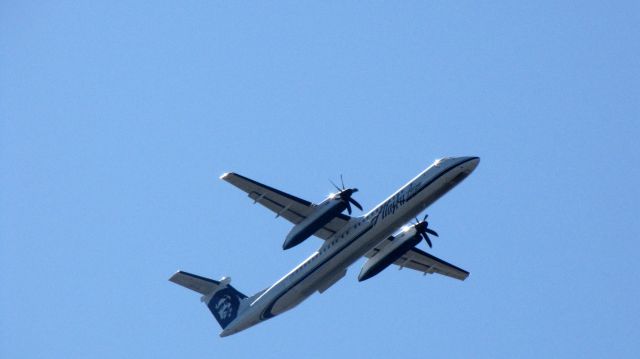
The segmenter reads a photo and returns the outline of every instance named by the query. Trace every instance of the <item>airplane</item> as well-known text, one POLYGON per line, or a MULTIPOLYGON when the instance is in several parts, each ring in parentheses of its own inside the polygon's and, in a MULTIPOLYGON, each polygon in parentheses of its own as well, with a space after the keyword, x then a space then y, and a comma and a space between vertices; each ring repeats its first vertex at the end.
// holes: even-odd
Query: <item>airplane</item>
POLYGON ((428 274, 436 273, 460 280, 468 278, 468 272, 415 247, 423 238, 431 248, 433 244, 427 234, 438 236, 436 232, 428 227, 427 217, 410 225, 403 226, 472 173, 479 163, 479 157, 442 157, 362 217, 352 217, 352 204, 362 211, 361 205, 351 197, 358 189, 334 186, 339 190, 318 204, 315 204, 232 172, 223 174, 220 178, 247 193, 254 202, 260 204, 294 224, 282 245, 285 250, 297 245, 313 235, 324 240, 323 244, 305 260, 271 286, 249 297, 230 285, 231 278, 224 277, 219 281, 182 271, 176 272, 169 280, 201 294, 201 301, 205 303, 222 328, 221 337, 232 335, 278 315, 295 307, 316 291, 322 293, 345 276, 348 267, 364 255, 367 259, 358 277, 359 281, 367 280, 393 264, 428 274))

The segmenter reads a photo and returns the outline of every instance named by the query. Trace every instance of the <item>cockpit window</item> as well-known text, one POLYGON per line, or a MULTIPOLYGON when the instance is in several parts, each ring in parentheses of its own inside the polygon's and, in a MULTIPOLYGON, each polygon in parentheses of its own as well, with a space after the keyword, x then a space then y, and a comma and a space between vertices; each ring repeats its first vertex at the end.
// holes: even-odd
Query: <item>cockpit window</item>
POLYGON ((441 165, 442 163, 447 161, 448 160, 452 158, 453 157, 442 157, 444 158, 437 159, 434 163, 433 165, 437 167, 441 165))

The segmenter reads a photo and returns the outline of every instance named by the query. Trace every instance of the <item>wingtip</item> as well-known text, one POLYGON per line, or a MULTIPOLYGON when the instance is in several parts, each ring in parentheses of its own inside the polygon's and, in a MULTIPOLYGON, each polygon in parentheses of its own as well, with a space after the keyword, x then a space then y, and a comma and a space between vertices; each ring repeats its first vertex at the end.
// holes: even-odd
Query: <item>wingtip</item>
POLYGON ((223 173, 219 178, 222 180, 225 180, 229 175, 233 174, 233 172, 227 172, 223 173))

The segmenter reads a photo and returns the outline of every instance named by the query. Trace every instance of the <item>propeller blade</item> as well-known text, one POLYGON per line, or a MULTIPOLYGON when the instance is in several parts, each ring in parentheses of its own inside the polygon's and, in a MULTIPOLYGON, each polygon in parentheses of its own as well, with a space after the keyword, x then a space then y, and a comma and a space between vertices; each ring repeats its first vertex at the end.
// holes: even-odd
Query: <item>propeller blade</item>
POLYGON ((435 235, 433 236, 439 237, 439 235, 434 230, 427 228, 426 227, 425 231, 430 234, 435 235))
POLYGON ((423 237, 429 246, 431 249, 432 247, 432 243, 428 236, 426 234, 422 234, 423 237))
POLYGON ((351 197, 353 193, 359 192, 357 188, 352 188, 346 189, 344 183, 343 176, 341 173, 340 178, 342 189, 337 185, 330 179, 329 180, 330 182, 339 192, 336 194, 339 199, 346 204, 346 208, 350 216, 352 212, 351 204, 355 205, 358 209, 363 210, 363 207, 355 200, 351 197))
MULTIPOLYGON (((347 200, 351 203, 355 205, 358 209, 362 211, 363 209, 363 207, 354 199, 350 197, 350 198, 347 200)), ((351 213, 350 211, 349 213, 351 213)))
POLYGON ((330 179, 329 178, 330 183, 339 191, 341 191, 341 189, 330 179))
POLYGON ((430 234, 439 237, 438 233, 432 229, 428 228, 428 222, 425 220, 429 217, 426 213, 422 221, 419 221, 417 217, 416 219, 416 223, 415 227, 418 232, 421 236, 427 243, 430 248, 432 248, 433 244, 431 240, 427 234, 430 234))

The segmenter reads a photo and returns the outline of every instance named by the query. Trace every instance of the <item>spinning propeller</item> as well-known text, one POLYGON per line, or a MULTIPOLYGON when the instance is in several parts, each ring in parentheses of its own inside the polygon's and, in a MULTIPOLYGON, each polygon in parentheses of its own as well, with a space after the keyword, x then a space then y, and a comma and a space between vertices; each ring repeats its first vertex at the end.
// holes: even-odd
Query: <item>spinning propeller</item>
POLYGON ((346 189, 344 183, 342 175, 340 175, 341 182, 342 188, 338 187, 334 182, 330 180, 331 184, 339 191, 335 196, 339 197, 342 202, 346 204, 347 210, 350 216, 352 212, 351 205, 352 204, 362 211, 363 209, 361 205, 354 199, 352 198, 352 194, 359 190, 356 188, 352 188, 346 189))
POLYGON ((430 239, 427 234, 431 234, 437 237, 438 237, 438 233, 433 230, 429 228, 428 227, 428 223, 426 220, 428 216, 428 214, 426 214, 423 219, 424 220, 420 221, 416 217, 416 225, 414 226, 417 231, 422 237, 426 241, 430 248, 432 248, 432 243, 430 239))

